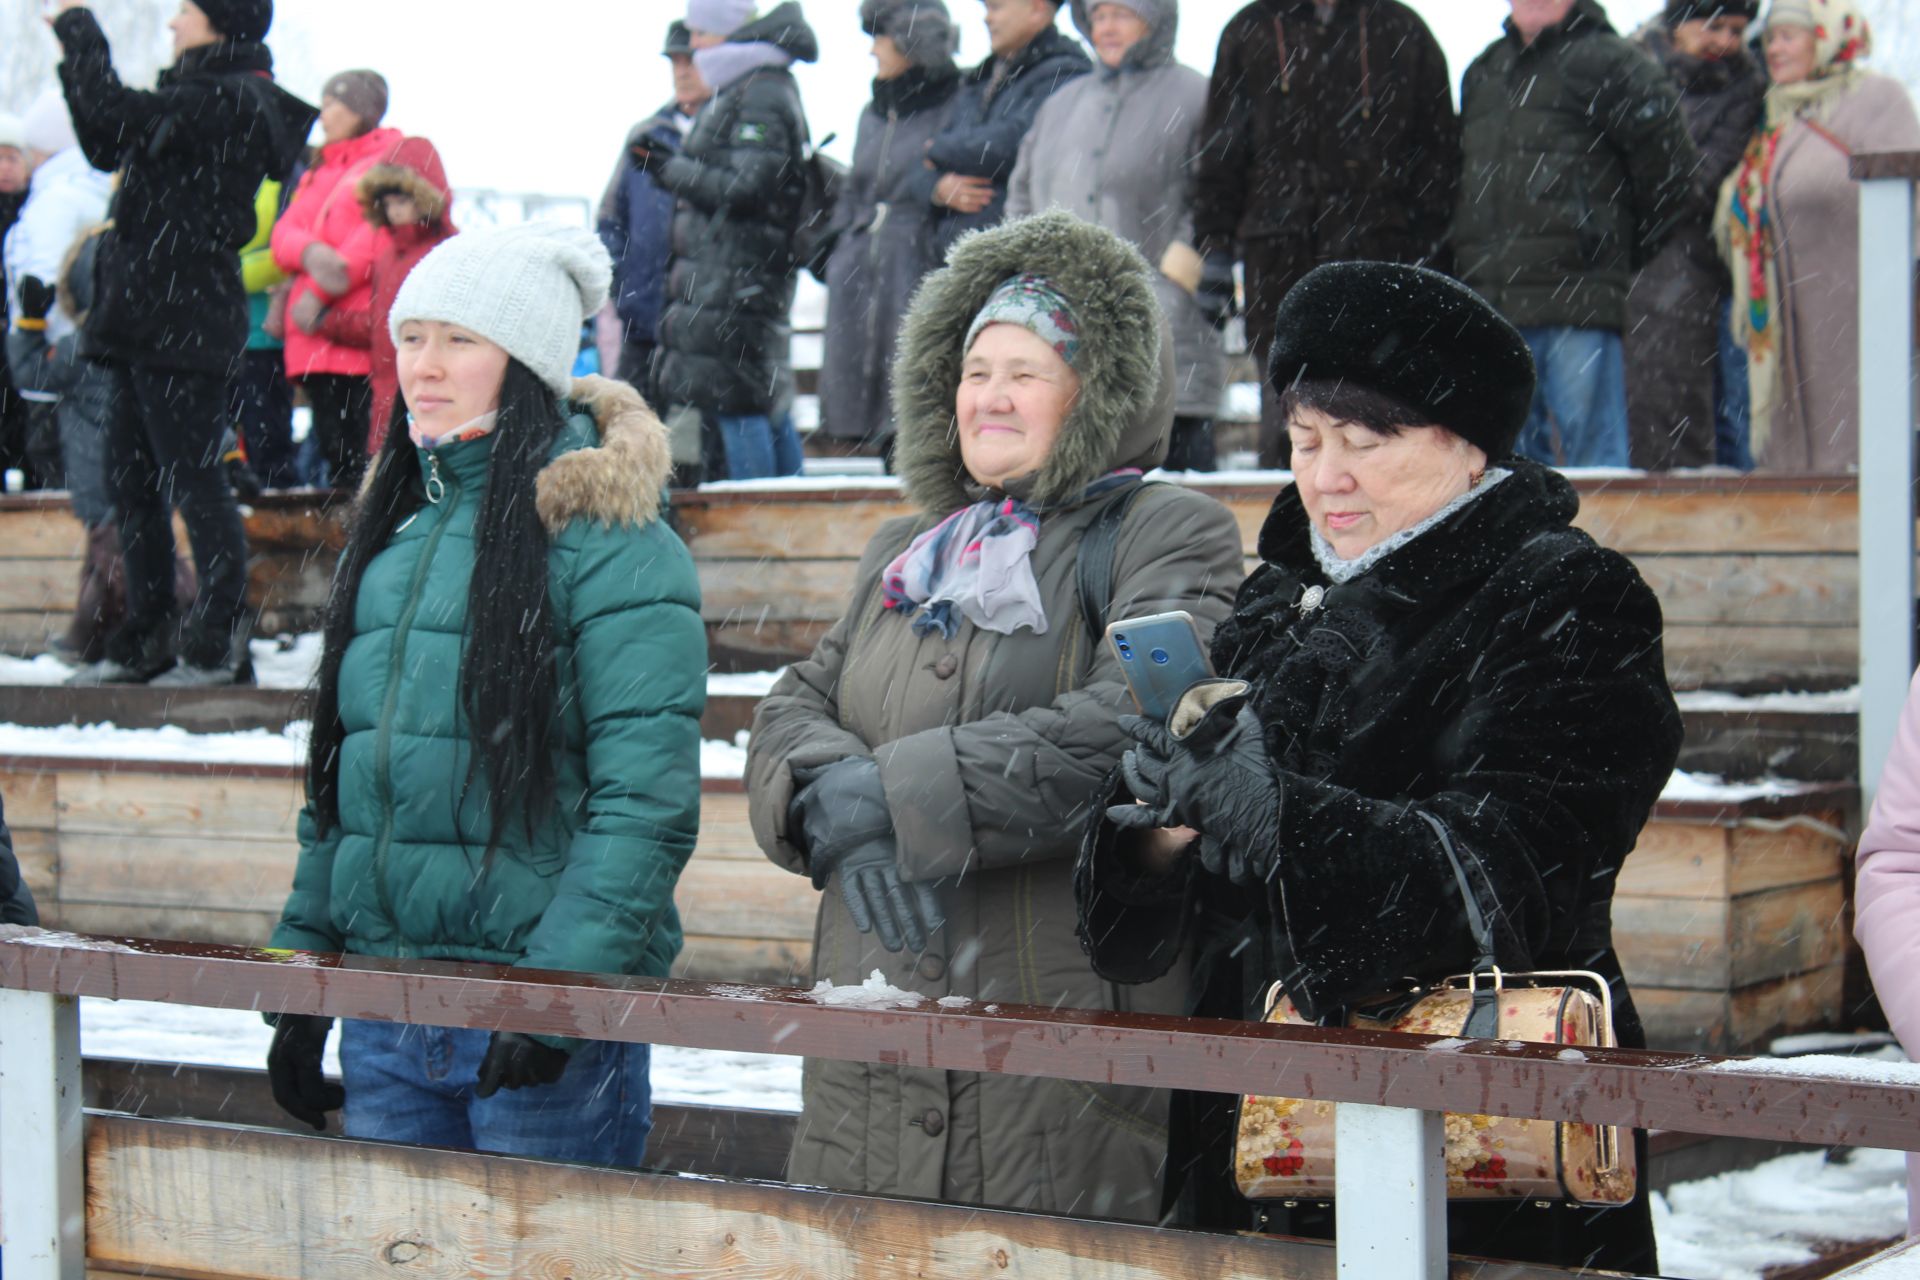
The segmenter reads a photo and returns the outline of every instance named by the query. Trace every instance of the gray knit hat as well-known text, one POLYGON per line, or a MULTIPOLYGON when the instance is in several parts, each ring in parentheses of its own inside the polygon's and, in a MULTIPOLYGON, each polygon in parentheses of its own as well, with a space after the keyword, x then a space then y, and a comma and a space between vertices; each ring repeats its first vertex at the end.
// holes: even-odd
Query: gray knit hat
POLYGON ((26 135, 24 121, 17 115, 0 112, 0 147, 8 147, 24 151, 26 147, 26 135))
POLYGON ((364 133, 378 126, 386 113, 389 103, 389 84, 379 72, 368 69, 353 69, 338 73, 328 80, 322 90, 322 98, 332 97, 361 119, 364 133))
POLYGON ((612 277, 611 259, 597 236, 585 230, 546 221, 461 232, 432 250, 405 278, 389 315, 389 331, 397 343, 401 326, 408 320, 439 321, 461 326, 494 342, 534 372, 560 397, 568 395, 580 343, 581 324, 605 304, 612 277))
POLYGON ((862 29, 869 36, 886 36, 913 65, 929 69, 952 64, 958 49, 959 33, 942 0, 863 0, 860 11, 862 29))
POLYGON ((693 31, 722 36, 729 36, 756 17, 756 0, 688 0, 685 22, 693 31))

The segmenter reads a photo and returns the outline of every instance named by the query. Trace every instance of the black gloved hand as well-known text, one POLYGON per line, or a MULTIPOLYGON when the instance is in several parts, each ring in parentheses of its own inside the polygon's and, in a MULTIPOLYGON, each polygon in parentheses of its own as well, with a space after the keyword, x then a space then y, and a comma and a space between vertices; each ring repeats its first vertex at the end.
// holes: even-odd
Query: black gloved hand
POLYGON ((43 320, 48 316, 56 300, 57 290, 55 286, 33 275, 26 275, 21 278, 18 291, 20 318, 32 320, 43 320))
POLYGON ((944 925, 944 914, 932 883, 905 881, 899 874, 893 826, 876 762, 867 757, 848 757, 823 768, 797 792, 790 806, 790 831, 807 850, 809 868, 815 887, 824 888, 837 871, 841 893, 856 927, 863 933, 876 933, 887 951, 925 951, 930 935, 944 925))
POLYGON ((340 1109, 344 1103, 344 1087, 325 1078, 321 1066, 325 1043, 334 1020, 326 1017, 283 1013, 278 1015, 266 1063, 274 1100, 288 1114, 318 1131, 326 1129, 326 1112, 340 1109))
POLYGON ((1236 311, 1236 291, 1233 267, 1235 262, 1232 254, 1222 250, 1212 250, 1204 255, 1201 275, 1195 295, 1196 302, 1203 315, 1217 328, 1223 328, 1236 311))
POLYGON ((487 1050, 478 1069, 476 1095, 480 1099, 490 1098, 501 1088, 511 1089, 552 1084, 564 1073, 570 1060, 569 1052, 551 1047, 528 1035, 509 1031, 498 1031, 492 1034, 487 1050))
POLYGON ((1246 685, 1237 681, 1206 681, 1184 695, 1166 727, 1142 716, 1122 716, 1119 725, 1138 745, 1124 754, 1121 768, 1128 787, 1142 804, 1113 806, 1106 811, 1110 821, 1123 828, 1189 826, 1201 832, 1199 856, 1205 869, 1243 887, 1267 882, 1278 868, 1282 795, 1265 743, 1264 729, 1246 699, 1246 685))
POLYGON ((650 137, 634 144, 629 150, 638 169, 651 174, 658 174, 668 161, 677 154, 677 146, 658 137, 650 137))

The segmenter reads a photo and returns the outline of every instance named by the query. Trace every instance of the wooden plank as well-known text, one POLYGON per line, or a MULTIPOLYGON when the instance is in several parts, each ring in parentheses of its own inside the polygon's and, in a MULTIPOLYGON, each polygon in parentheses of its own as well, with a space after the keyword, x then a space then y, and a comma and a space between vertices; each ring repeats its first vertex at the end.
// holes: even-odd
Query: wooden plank
POLYGON ((1649 897, 1616 893, 1612 905, 1614 943, 1627 981, 1634 990, 1646 986, 1726 992, 1733 984, 1732 958, 1727 944, 1729 904, 1723 899, 1649 897))
POLYGON ((168 938, 187 942, 212 943, 257 947, 265 945, 280 914, 277 907, 270 912, 229 911, 194 908, 56 902, 42 905, 43 924, 71 932, 135 938, 168 938))
POLYGON ((1616 882, 1616 895, 1687 898, 1691 899, 1721 897, 1727 892, 1727 829, 1719 824, 1653 821, 1645 825, 1635 848, 1623 864, 1616 882))
POLYGON ((166 834, 291 839, 305 787, 300 777, 266 778, 211 775, 188 784, 153 772, 88 770, 83 764, 60 778, 60 831, 147 837, 166 834))
POLYGON ((1691 990, 1630 983, 1633 998, 1645 1027, 1649 1046, 1660 1050, 1712 1053, 1762 1051, 1773 1037, 1805 1031, 1831 1029, 1839 1022, 1844 965, 1837 964, 1809 973, 1760 983, 1736 992, 1691 990))
POLYGON ((0 511, 0 547, 5 547, 7 557, 15 559, 79 560, 85 556, 86 529, 67 507, 62 506, 27 510, 0 511))
POLYGON ((64 633, 70 620, 70 612, 50 611, 36 608, 18 609, 7 607, 5 601, 0 601, 0 652, 18 655, 33 655, 45 652, 51 639, 64 633))
POLYGON ((53 902, 57 892, 59 872, 59 840, 52 831, 14 829, 10 833, 21 876, 39 904, 53 902))
POLYGON ((773 501, 759 504, 693 505, 677 507, 687 534, 687 544, 696 561, 804 557, 857 559, 882 524, 913 510, 903 501, 855 500, 826 507, 813 503, 802 504, 773 501))
MULTIPOLYGON (((1737 895, 1843 877, 1847 872, 1849 845, 1827 833, 1796 825, 1770 831, 1747 823, 1729 831, 1729 891, 1737 895)), ((1828 825, 1845 829, 1847 819, 1838 812, 1818 816, 1828 825)))
POLYGON ((21 612, 43 611, 70 612, 76 603, 81 560, 20 559, 9 556, 0 559, 0 598, 10 610, 21 612))
POLYGON ((1822 882, 1767 890, 1730 899, 1653 897, 1616 893, 1613 902, 1614 939, 1629 983, 1685 989, 1729 991, 1834 964, 1843 957, 1845 930, 1841 917, 1845 890, 1839 878, 1822 882))
POLYGON ((1858 617, 1858 559, 1852 554, 1722 554, 1639 554, 1632 557, 1637 568, 1660 600, 1668 624, 1753 626, 1762 625, 1834 625, 1858 617))
POLYGON ((743 792, 718 792, 707 789, 702 796, 701 825, 697 855, 701 859, 725 859, 766 862, 753 836, 748 816, 748 796, 743 792))
POLYGON ((717 859, 696 856, 684 870, 673 895, 683 919, 706 935, 759 940, 811 941, 819 893, 806 877, 793 874, 765 860, 717 859))
MULTIPOLYGON (((673 977, 697 981, 747 983, 780 986, 811 984, 812 936, 798 940, 730 938, 690 932, 685 935, 682 950, 673 967, 673 977)), ((690 928, 699 926, 700 921, 686 921, 690 928)))
POLYGON ((1855 554, 1858 548, 1857 493, 1816 487, 1798 491, 1742 491, 1737 483, 1694 491, 1637 491, 1625 488, 1583 493, 1575 525, 1591 533, 1601 544, 1637 556, 1649 552, 1712 552, 1735 548, 1750 552, 1855 554))
POLYGON ((703 617, 710 622, 754 624, 767 621, 803 621, 834 622, 847 611, 854 584, 855 560, 789 559, 776 562, 761 560, 706 561, 699 565, 703 617))
POLYGON ((1669 681, 1677 689, 1758 684, 1836 686, 1858 679, 1858 636, 1854 625, 1737 627, 1676 624, 1665 627, 1663 643, 1669 681))
MULTIPOLYGON (((1131 1280, 1193 1276, 1333 1280, 1333 1251, 1328 1245, 1268 1237, 1220 1235, 786 1187, 597 1169, 512 1158, 208 1125, 95 1115, 87 1120, 87 1244, 90 1261, 268 1278, 369 1277, 404 1271, 424 1277, 609 1276, 613 1275, 1044 1276, 1073 1280, 1131 1280)), ((1505 1276, 1537 1274, 1533 1268, 1501 1268, 1505 1276)))
POLYGON ((4 797, 5 815, 8 826, 16 832, 23 828, 53 830, 57 824, 58 772, 51 770, 0 768, 0 797, 4 797))
POLYGON ((1735 990, 1740 992, 1754 983, 1811 972, 1842 963, 1848 931, 1844 917, 1846 894, 1844 882, 1838 877, 1826 881, 1767 890, 1733 899, 1728 939, 1735 990))
POLYGON ((233 839, 214 836, 115 835, 63 832, 59 840, 59 898, 63 907, 79 905, 163 907, 277 914, 287 899, 299 848, 291 834, 279 839, 233 839))

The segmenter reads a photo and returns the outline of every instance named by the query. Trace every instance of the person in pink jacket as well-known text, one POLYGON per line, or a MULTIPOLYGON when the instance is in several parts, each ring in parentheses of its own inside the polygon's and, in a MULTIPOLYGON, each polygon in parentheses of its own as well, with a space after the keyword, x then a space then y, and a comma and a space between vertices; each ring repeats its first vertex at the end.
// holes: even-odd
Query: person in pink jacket
MULTIPOLYGON (((1920 681, 1917 677, 1910 691, 1856 857, 1855 934, 1865 953, 1872 983, 1891 1027, 1909 1057, 1920 1062, 1920 681)), ((1909 1234, 1920 1235, 1920 1153, 1909 1154, 1909 1234)))
POLYGON ((369 350, 330 341, 315 319, 334 306, 361 309, 367 307, 370 241, 357 234, 364 225, 357 195, 358 179, 392 152, 403 136, 398 130, 379 127, 389 99, 385 80, 374 71, 356 70, 336 74, 323 89, 320 123, 325 141, 272 233, 273 260, 291 277, 285 345, 288 377, 304 391, 312 412, 312 438, 325 473, 312 479, 339 488, 356 488, 365 463, 371 403, 369 350))

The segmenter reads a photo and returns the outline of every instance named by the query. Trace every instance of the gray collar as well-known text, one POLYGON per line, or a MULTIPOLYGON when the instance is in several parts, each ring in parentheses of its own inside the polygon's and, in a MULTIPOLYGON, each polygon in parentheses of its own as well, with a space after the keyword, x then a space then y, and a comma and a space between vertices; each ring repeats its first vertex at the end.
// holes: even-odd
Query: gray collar
POLYGON ((1318 529, 1309 525, 1310 543, 1314 557, 1325 576, 1334 584, 1344 584, 1366 573, 1388 555, 1445 521, 1458 511, 1488 492, 1512 474, 1509 470, 1490 467, 1485 473, 1482 482, 1458 496, 1433 514, 1415 525, 1392 534, 1351 560, 1342 559, 1318 529))

